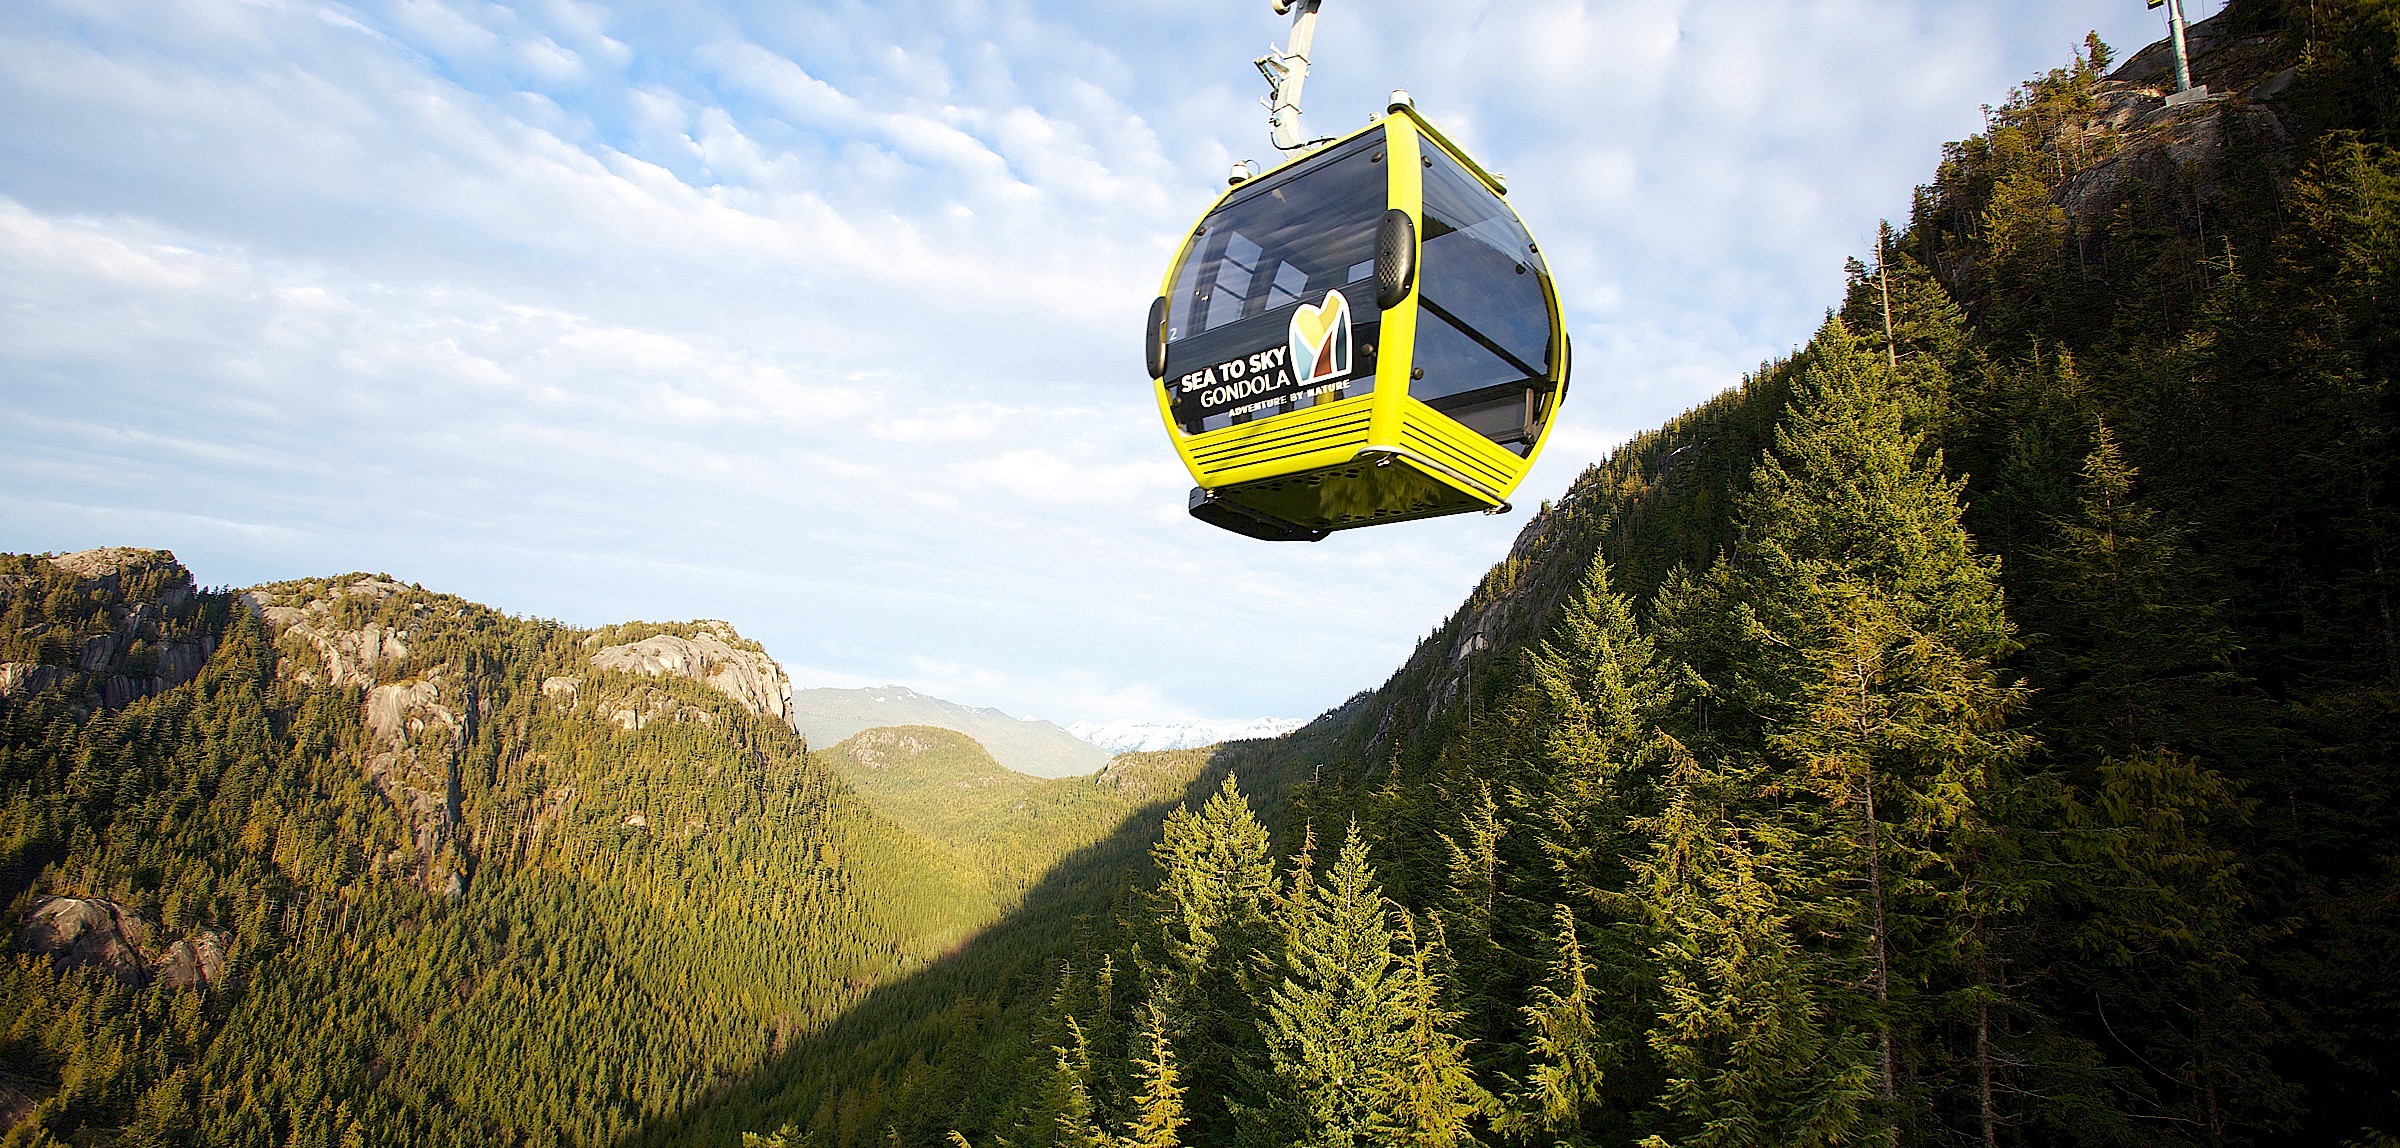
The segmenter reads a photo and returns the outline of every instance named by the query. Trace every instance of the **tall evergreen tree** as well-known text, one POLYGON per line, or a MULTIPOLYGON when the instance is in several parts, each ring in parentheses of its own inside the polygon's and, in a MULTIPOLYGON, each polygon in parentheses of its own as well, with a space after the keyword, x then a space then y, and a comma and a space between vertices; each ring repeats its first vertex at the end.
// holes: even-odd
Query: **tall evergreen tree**
POLYGON ((1621 894, 1635 844, 1623 826, 1641 810, 1643 778, 1636 767, 1647 744, 1662 696, 1652 643, 1637 630, 1630 602, 1613 590, 1606 561, 1595 558, 1559 612, 1551 634, 1529 654, 1529 687, 1540 698, 1539 718, 1546 729, 1532 793, 1519 800, 1541 812, 1540 837, 1568 895, 1589 906, 1588 919, 1627 919, 1632 915, 1621 894))
POLYGON ((2085 763, 2078 780, 2089 781, 2091 761, 2158 745, 2219 754, 2256 722, 2232 663, 2235 644, 2210 583, 2179 530, 2168 526, 2133 490, 2138 471, 2125 461, 2115 435, 2105 423, 2096 423, 2074 510, 2054 525, 2056 541, 2037 556, 2043 589, 2026 602, 2027 622, 2037 633, 2025 660, 2042 686, 2041 717, 2056 757, 2085 763))
POLYGON ((1960 521, 1962 483, 1943 478, 1941 458, 1910 431, 1887 363, 1867 351, 1836 319, 1813 342, 1790 405, 1736 518, 1745 539, 1733 557, 1664 614, 1671 620, 1712 619, 1677 644, 1728 718, 1708 735, 1726 761, 1756 758, 1760 783, 1779 798, 1735 820, 1754 849, 1781 842, 1764 858, 1798 936, 1838 969, 1856 961, 1859 998, 1822 1001, 1830 1030, 1858 1026, 1873 1034, 1876 1089, 1892 1136, 1923 1117, 1909 1062, 1942 1012, 1940 994, 1972 990, 1978 913, 1971 844, 1992 831, 1983 805, 1996 785, 2008 784, 2026 741, 2006 724, 2021 695, 1995 668, 2012 643, 1992 560, 1977 555, 1960 521))
POLYGON ((1187 1138, 1204 1143, 1231 1143, 1239 1127, 1238 1107, 1254 1086, 1260 1067, 1245 1060, 1257 1046, 1258 1020, 1245 977, 1247 963, 1271 943, 1270 902, 1278 892, 1266 829, 1256 820, 1234 777, 1230 776, 1197 813, 1181 807, 1168 818, 1153 854, 1161 875, 1149 902, 1160 955, 1147 967, 1150 999, 1162 1012, 1165 1039, 1182 1052, 1180 1068, 1189 1098, 1187 1138))
POLYGON ((1430 944, 1394 949, 1414 925, 1394 934, 1392 904, 1383 896, 1357 824, 1353 823, 1333 864, 1318 878, 1311 873, 1311 852, 1302 850, 1278 907, 1281 939, 1265 1001, 1264 1033, 1277 1087, 1272 1116, 1291 1142, 1313 1146, 1377 1144, 1394 1135, 1419 1143, 1460 1143, 1465 1113, 1482 1107, 1482 1096, 1464 1071, 1464 1045, 1448 1030, 1456 1015, 1441 1005, 1430 944))
POLYGON ((2233 667, 2235 644, 2209 579, 2183 536, 2135 493, 2138 471, 2125 461, 2112 428, 2096 422, 2074 512, 2055 523, 2056 542, 2036 556, 2043 586, 2026 607, 2037 633, 2024 660, 2043 687, 2037 707, 2066 834, 2052 836, 2046 911, 2074 947, 2040 959, 2056 1011, 2088 1017, 2108 1043, 2133 1056, 2130 1092, 2107 1106, 2189 1121, 2212 1138, 2288 1103, 2288 1088, 2258 1052, 2272 1018, 2263 1006, 2248 955, 2267 935, 2250 917, 2253 899, 2236 841, 2252 806, 2207 760, 2249 751, 2264 737, 2255 696, 2233 667))
POLYGON ((1520 915, 1515 887, 1519 875, 1510 872, 1502 844, 1512 825, 1493 796, 1491 783, 1477 779, 1456 803, 1457 828, 1439 835, 1448 856, 1447 877, 1435 915, 1459 962, 1472 971, 1462 982, 1466 1011, 1483 1040, 1492 1041, 1504 1031, 1522 960, 1514 949, 1513 918, 1520 915))
POLYGON ((1945 438, 1963 427, 1967 413, 1962 388, 1979 370, 1978 354, 1966 314, 1949 291, 1925 264, 1887 233, 1882 244, 1885 255, 1873 266, 1850 260, 1848 295, 1839 317, 1871 354, 1884 357, 1898 378, 1900 400, 1909 431, 1945 438))
POLYGON ((1607 1049, 1595 1014, 1599 1012, 1583 951, 1576 914, 1561 903, 1553 909, 1553 955, 1546 979, 1536 986, 1523 1009, 1530 1036, 1532 1063, 1523 1093, 1510 1098, 1510 1108, 1493 1122, 1497 1130, 1528 1138, 1543 1134, 1563 1137, 1562 1143, 1582 1143, 1579 1132, 1585 1113, 1601 1105, 1607 1049))
POLYGON ((1064 1018, 1070 1044, 1052 1049, 1055 1057, 1051 1086, 1053 1107, 1050 1136, 1046 1143, 1052 1148, 1110 1148, 1108 1137, 1099 1127, 1093 1095, 1094 1069, 1090 1045, 1081 1025, 1071 1015, 1064 1018))
POLYGON ((1376 1143, 1429 1148, 1455 1148, 1476 1143, 1471 1122, 1498 1110, 1498 1103, 1475 1079, 1467 1057, 1467 1043, 1454 1030, 1463 1014, 1443 1001, 1446 979, 1440 971, 1443 956, 1437 939, 1420 935, 1414 918, 1405 910, 1396 910, 1400 942, 1397 987, 1399 1023, 1393 1064, 1377 1069, 1378 1114, 1376 1143))
POLYGON ((1131 1105, 1132 1113, 1121 1141, 1122 1148, 1177 1148, 1181 1144, 1180 1129, 1188 1122, 1184 1115, 1185 1088, 1180 1082, 1175 1056, 1167 1036, 1165 1011, 1154 1001, 1144 1008, 1145 1023, 1139 1036, 1134 1062, 1138 1070, 1139 1089, 1131 1105))
POLYGON ((1683 746, 1669 741, 1664 807, 1642 824, 1653 845, 1640 864, 1640 893, 1651 914, 1660 991, 1656 1022, 1648 1037, 1665 1077, 1645 1148, 1758 1148, 1855 1143, 1878 1086, 1864 1027, 1828 1017, 1819 989, 1846 971, 1800 944, 1802 922, 1778 891, 1778 859, 1797 852, 1788 831, 1770 821, 1746 830, 1728 821, 1729 797, 1748 780, 1705 769, 1683 746))
POLYGON ((1357 825, 1353 822, 1334 864, 1319 878, 1311 871, 1315 859, 1307 848, 1298 855, 1278 908, 1280 943, 1264 1005, 1266 1043, 1277 1083, 1274 1109, 1296 1142, 1314 1147, 1372 1143, 1377 1113, 1374 1084, 1377 1072, 1390 1067, 1401 1017, 1387 910, 1357 825))
POLYGON ((1517 992, 1518 1008, 1526 1051, 1513 1114, 1500 1122, 1515 1134, 1558 1133, 1586 1126, 1605 1103, 1599 1091, 1603 1078, 1618 1090, 1620 1108, 1656 1093, 1644 1038, 1649 1021, 1640 1003, 1650 998, 1656 973, 1640 927, 1648 922, 1634 875, 1647 844, 1633 825, 1657 803, 1653 731, 1667 696, 1664 664, 1636 622, 1630 600, 1615 590, 1607 561, 1596 556, 1560 608, 1547 636, 1528 653, 1524 689, 1532 697, 1525 714, 1540 730, 1531 765, 1511 793, 1549 869, 1539 880, 1521 880, 1524 900, 1553 907, 1548 920, 1534 919, 1525 930, 1548 956, 1548 975, 1517 992))

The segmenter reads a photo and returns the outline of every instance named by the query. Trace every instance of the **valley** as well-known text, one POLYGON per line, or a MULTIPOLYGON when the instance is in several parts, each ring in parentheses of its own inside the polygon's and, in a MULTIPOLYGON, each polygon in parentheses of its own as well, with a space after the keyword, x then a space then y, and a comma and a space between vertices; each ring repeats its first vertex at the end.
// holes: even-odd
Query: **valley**
POLYGON ((2400 19, 2387 4, 2237 2, 2191 30, 2199 97, 2173 103, 2159 45, 2119 62, 2098 37, 1988 111, 1986 132, 1954 143, 1805 346, 1591 464, 1383 681, 1294 729, 1209 746, 1110 753, 1055 727, 890 689, 794 691, 765 650, 722 621, 562 626, 366 572, 211 590, 163 550, 0 556, 0 887, 12 943, 0 971, 0 1145, 1142 1145, 2388 1144, 2399 1133, 2400 637, 2391 603, 2400 411, 2400 19))

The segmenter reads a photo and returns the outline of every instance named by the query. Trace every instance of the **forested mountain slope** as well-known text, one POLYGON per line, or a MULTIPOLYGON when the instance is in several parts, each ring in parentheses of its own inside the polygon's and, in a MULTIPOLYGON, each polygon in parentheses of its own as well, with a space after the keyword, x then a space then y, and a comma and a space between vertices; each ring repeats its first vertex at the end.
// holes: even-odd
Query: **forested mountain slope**
POLYGON ((718 622, 584 631, 514 617, 374 575, 285 583, 238 594, 204 591, 163 551, 1 557, 0 868, 16 949, 0 967, 0 1094, 8 1144, 103 1140, 220 1145, 605 1143, 688 1104, 838 1016, 873 986, 951 949, 997 911, 987 883, 949 855, 877 817, 805 753, 781 712, 782 675, 760 650, 718 622))
MULTIPOLYGON (((943 1113, 972 1143, 2377 1144, 2399 1129, 2400 779, 2400 638, 2391 609, 2400 173, 2400 9, 2371 0, 2238 0, 2192 34, 2209 99, 2167 108, 2160 45, 2115 70, 2098 42, 1993 110, 1989 132, 1950 147, 1907 222, 1854 265, 1848 295, 1810 346, 1603 461, 1527 526, 1510 555, 1390 680, 1291 738, 1220 750, 1154 839, 1111 841, 1113 861, 1154 865, 1045 953, 1020 936, 1009 969, 945 997, 949 1028, 890 1017, 916 1042, 741 1102, 752 1126, 838 1144, 944 1142, 943 1113)), ((971 945, 942 974, 964 987, 982 949, 971 945)))

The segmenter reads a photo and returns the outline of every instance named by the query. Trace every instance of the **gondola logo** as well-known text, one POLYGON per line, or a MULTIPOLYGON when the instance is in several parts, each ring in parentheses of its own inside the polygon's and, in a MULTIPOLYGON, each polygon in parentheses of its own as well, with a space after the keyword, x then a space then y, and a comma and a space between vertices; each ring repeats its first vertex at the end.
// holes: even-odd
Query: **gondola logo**
POLYGON ((1291 319, 1289 330, 1289 362, 1297 375, 1296 384, 1302 386, 1347 376, 1352 370, 1352 342, 1349 306, 1343 292, 1328 291, 1321 305, 1300 305, 1291 319))

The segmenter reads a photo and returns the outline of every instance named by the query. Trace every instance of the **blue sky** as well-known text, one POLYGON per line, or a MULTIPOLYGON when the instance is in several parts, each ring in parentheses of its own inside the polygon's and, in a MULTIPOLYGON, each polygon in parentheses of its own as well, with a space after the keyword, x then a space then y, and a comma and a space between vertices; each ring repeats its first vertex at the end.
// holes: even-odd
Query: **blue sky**
MULTIPOLYGON (((902 683, 949 699, 1065 721, 1312 714, 1378 682, 1505 551, 1526 512, 1354 531, 1313 546, 1258 544, 1193 523, 1139 365, 1139 325, 1173 246, 1239 158, 1270 159, 1253 58, 1288 31, 1263 0, 891 0, 879 3, 311 3, 294 0, 14 0, 0 10, 0 548, 30 552, 122 544, 172 548, 210 585, 367 569, 569 623, 720 616, 766 644, 804 686, 902 683)), ((2140 0, 1684 0, 1326 0, 1307 106, 1319 132, 1361 125, 1394 86, 1508 179, 1559 278, 1578 354, 1574 399, 1517 504, 1538 506, 1616 442, 1706 398, 1806 339, 1839 294, 1843 264, 2016 81, 2063 62, 2092 28, 2125 55, 2163 34, 2140 0)))

